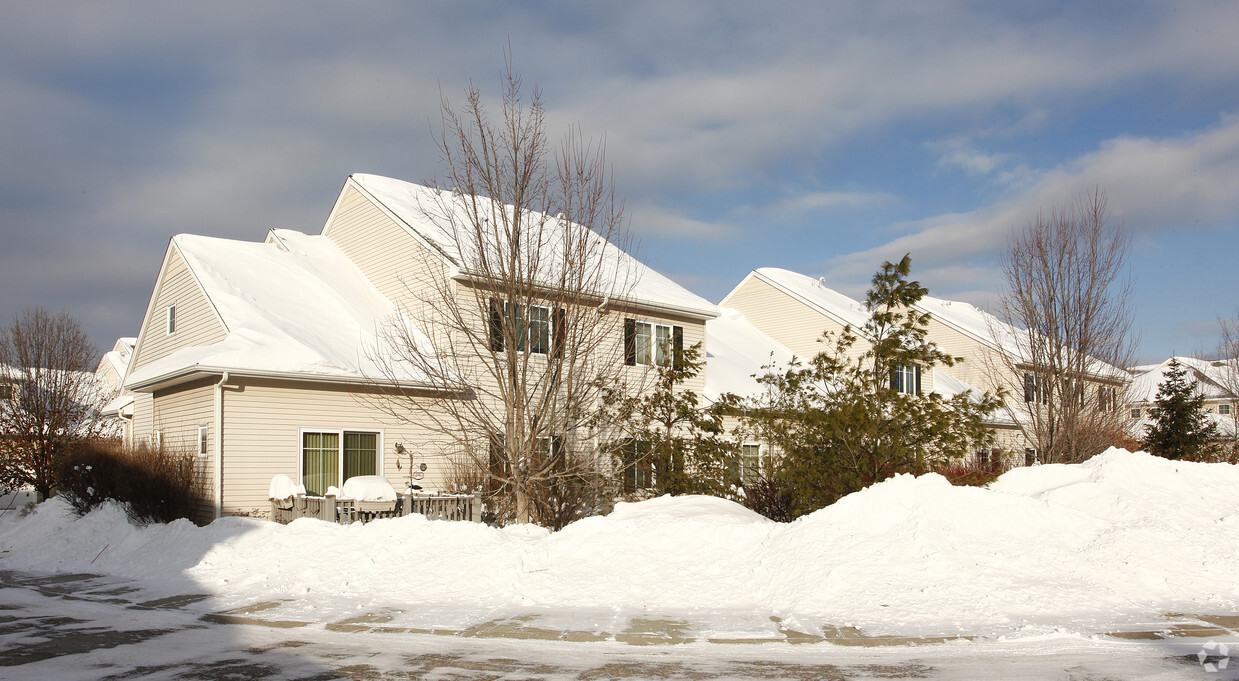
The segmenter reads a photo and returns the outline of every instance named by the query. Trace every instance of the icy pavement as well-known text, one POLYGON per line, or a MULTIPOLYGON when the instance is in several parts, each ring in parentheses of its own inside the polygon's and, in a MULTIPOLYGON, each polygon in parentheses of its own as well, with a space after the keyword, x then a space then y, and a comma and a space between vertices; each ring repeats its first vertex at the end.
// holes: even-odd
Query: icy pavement
POLYGON ((829 640, 794 638, 755 645, 694 638, 690 629, 655 620, 610 639, 594 640, 535 626, 536 618, 493 622, 460 631, 419 632, 391 626, 392 613, 372 613, 334 622, 281 620, 279 604, 261 603, 220 613, 203 594, 154 598, 136 582, 85 574, 37 575, 0 571, 0 678, 17 680, 308 679, 523 679, 619 681, 629 679, 1144 679, 1239 679, 1239 662, 1232 669, 1220 646, 1239 649, 1233 621, 1228 628, 1189 617, 1168 618, 1156 631, 1128 632, 1125 637, 1057 634, 1009 640, 990 638, 948 640, 872 638, 843 630, 829 640), (1201 662, 1207 663, 1228 668, 1210 674, 1201 662))

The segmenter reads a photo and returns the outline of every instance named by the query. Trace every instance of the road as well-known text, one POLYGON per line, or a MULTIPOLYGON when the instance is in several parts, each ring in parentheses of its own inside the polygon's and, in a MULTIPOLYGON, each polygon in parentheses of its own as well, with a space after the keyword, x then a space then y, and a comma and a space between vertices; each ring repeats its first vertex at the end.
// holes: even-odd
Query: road
POLYGON ((0 680, 227 680, 442 679, 618 681, 632 679, 750 679, 807 681, 821 679, 1065 679, 1099 681, 1114 679, 1239 679, 1239 663, 1213 674, 1202 665, 1198 653, 1213 640, 1206 662, 1216 665, 1230 660, 1217 654, 1228 643, 1239 652, 1239 641, 1197 637, 1133 640, 1063 634, 1013 640, 991 639, 937 643, 886 645, 692 643, 648 645, 609 640, 591 642, 383 631, 381 627, 345 627, 317 622, 266 621, 215 612, 207 594, 155 595, 134 582, 88 575, 34 575, 0 571, 0 680))

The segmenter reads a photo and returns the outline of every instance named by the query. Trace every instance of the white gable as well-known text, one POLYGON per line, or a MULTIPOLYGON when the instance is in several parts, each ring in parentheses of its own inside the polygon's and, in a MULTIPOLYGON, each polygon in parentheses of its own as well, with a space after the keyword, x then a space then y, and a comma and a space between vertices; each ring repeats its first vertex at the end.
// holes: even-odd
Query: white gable
MULTIPOLYGON (((190 235, 174 236, 172 246, 178 250, 218 313, 227 331, 225 339, 218 343, 180 348, 166 357, 133 371, 126 385, 139 386, 189 370, 217 371, 222 370, 336 379, 364 379, 381 373, 369 356, 384 349, 380 334, 397 319, 394 307, 327 238, 286 230, 276 230, 266 244, 190 235)), ((420 376, 411 375, 399 377, 409 383, 420 383, 420 376)))

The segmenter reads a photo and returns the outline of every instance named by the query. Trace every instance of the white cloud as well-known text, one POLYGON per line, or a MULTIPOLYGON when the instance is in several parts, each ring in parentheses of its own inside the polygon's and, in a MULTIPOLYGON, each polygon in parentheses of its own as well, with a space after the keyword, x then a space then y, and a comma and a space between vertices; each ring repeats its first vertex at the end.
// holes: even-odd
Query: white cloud
POLYGON ((899 226, 905 235, 876 247, 831 260, 829 266, 832 278, 856 280, 872 270, 875 263, 911 252, 920 276, 928 279, 934 271, 963 286, 967 282, 947 273, 963 264, 969 265, 974 280, 988 278, 997 282, 997 263, 1012 230, 1031 222, 1039 212, 1071 203, 1094 189, 1101 189, 1108 198, 1112 217, 1137 235, 1170 232, 1187 227, 1207 227, 1239 220, 1239 116, 1228 116, 1215 126, 1180 137, 1161 139, 1123 137, 1107 141, 1095 151, 1041 173, 1003 201, 965 213, 939 215, 899 226))

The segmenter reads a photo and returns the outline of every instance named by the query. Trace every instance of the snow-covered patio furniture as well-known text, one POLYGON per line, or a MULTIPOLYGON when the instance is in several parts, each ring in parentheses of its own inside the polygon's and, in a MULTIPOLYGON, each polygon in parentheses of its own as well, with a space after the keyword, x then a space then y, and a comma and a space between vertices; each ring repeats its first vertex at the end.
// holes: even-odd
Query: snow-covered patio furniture
POLYGON ((408 515, 418 513, 430 519, 481 522, 481 502, 477 496, 407 491, 399 495, 383 476, 356 476, 347 480, 341 489, 330 488, 325 496, 307 496, 303 487, 294 483, 286 475, 277 475, 272 481, 270 489, 271 519, 284 524, 303 516, 346 524, 408 515))

